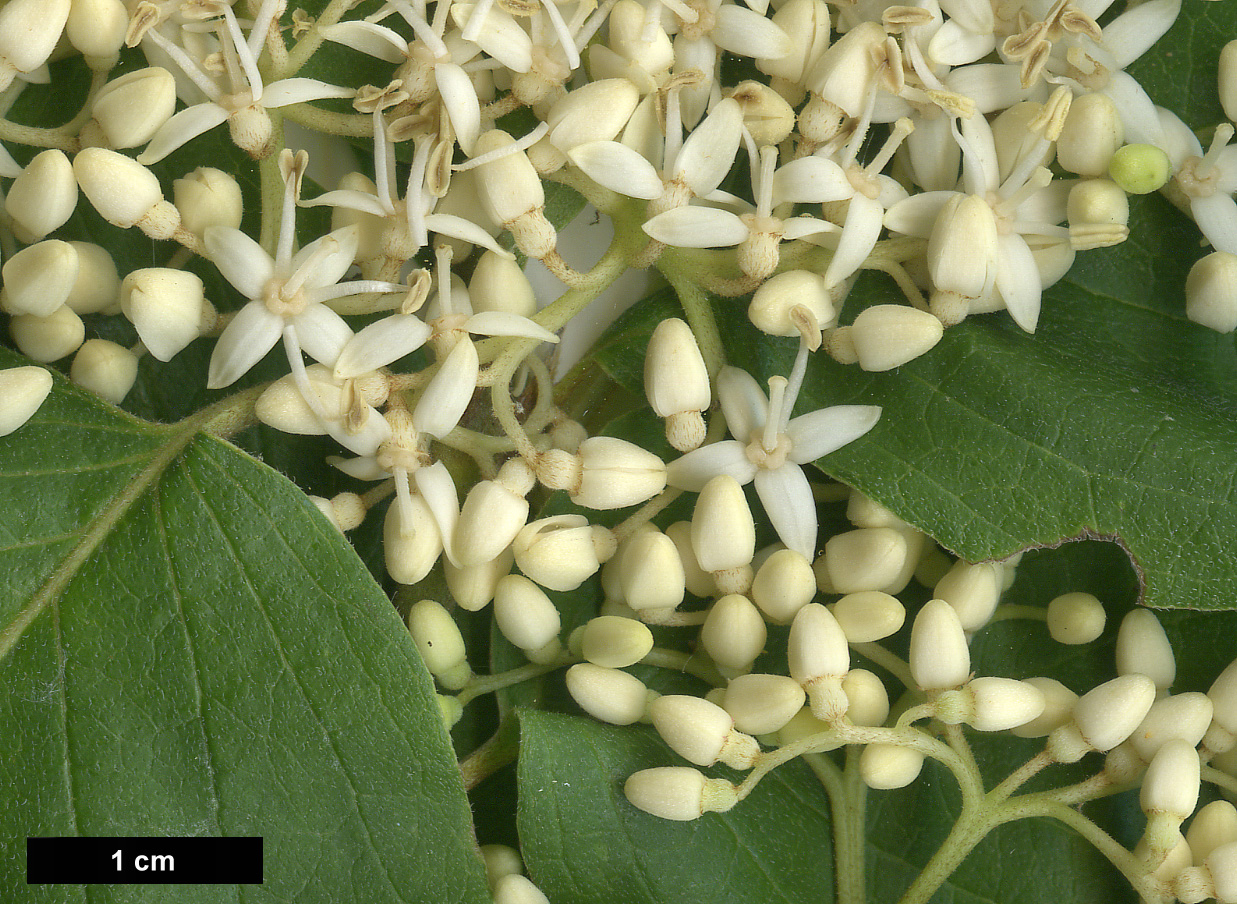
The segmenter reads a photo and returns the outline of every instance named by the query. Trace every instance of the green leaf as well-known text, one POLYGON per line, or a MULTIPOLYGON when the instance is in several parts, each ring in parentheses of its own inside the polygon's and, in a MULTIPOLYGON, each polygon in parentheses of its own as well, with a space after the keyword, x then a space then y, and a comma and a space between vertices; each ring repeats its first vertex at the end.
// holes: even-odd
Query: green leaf
POLYGON ((727 814, 709 814, 691 823, 670 822, 645 814, 628 803, 620 790, 623 781, 636 770, 675 763, 676 758, 649 729, 604 726, 587 719, 523 709, 521 713, 520 802, 518 821, 523 852, 530 876, 552 901, 574 904, 692 904, 724 900, 731 904, 801 904, 806 901, 827 901, 833 887, 830 824, 826 799, 811 772, 801 762, 780 770, 761 783, 751 797, 727 814))
MULTIPOLYGON (((166 428, 142 423, 59 381, 36 418, 0 445, 0 732, 7 739, 0 757, 0 834, 12 840, 27 835, 259 835, 265 838, 265 885, 257 887, 204 886, 176 900, 339 902, 489 902, 464 792, 428 677, 395 611, 345 541, 289 482, 201 429, 211 414, 166 428)), ((19 845, 8 845, 0 859, 0 898, 27 899, 19 845)), ((43 888, 40 901, 83 900, 72 885, 43 888)), ((125 900, 164 900, 166 892, 155 891, 125 900)), ((0 353, 0 367, 17 363, 9 353, 0 353)))

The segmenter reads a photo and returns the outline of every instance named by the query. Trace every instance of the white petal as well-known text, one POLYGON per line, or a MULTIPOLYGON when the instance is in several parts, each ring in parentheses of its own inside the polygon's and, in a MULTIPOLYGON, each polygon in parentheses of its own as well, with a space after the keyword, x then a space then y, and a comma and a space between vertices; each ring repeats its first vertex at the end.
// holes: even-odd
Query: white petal
POLYGON ((455 528, 459 515, 459 506, 457 492, 453 479, 442 462, 436 462, 432 465, 418 469, 413 475, 417 490, 424 499, 432 514, 443 539, 445 553, 453 565, 458 565, 453 547, 453 540, 455 528))
POLYGON ((996 191, 1000 184, 1000 170, 993 133, 985 116, 975 115, 968 119, 960 120, 961 137, 965 143, 963 147, 963 177, 969 191, 975 194, 981 194, 985 191, 996 191))
POLYGON ((929 238, 943 206, 958 192, 950 191, 932 191, 919 193, 897 203, 884 214, 884 225, 892 231, 921 238, 929 238))
POLYGON ((459 65, 444 63, 434 66, 435 82, 460 146, 470 157, 481 128, 481 113, 476 90, 470 77, 459 65))
POLYGON ((793 444, 790 458, 797 463, 804 464, 817 460, 866 434, 879 420, 881 409, 876 406, 854 405, 841 405, 817 410, 792 419, 789 423, 786 432, 793 444))
POLYGON ((680 89, 680 99, 681 117, 683 124, 689 128, 694 128, 707 111, 715 76, 718 53, 717 45, 707 37, 689 39, 680 33, 674 39, 675 72, 683 72, 690 68, 698 69, 702 75, 701 83, 695 86, 686 86, 680 89))
POLYGON ((879 202, 857 192, 851 199, 838 246, 825 274, 826 285, 836 286, 860 268, 875 246, 881 231, 884 211, 879 202))
POLYGON ((336 284, 351 267, 358 248, 359 232, 356 226, 347 226, 323 236, 301 249, 293 258, 290 264, 291 273, 300 279, 302 288, 308 290, 325 288, 336 284), (324 249, 328 252, 318 257, 320 249, 324 249))
POLYGON ((940 10, 960 27, 972 33, 992 33, 995 25, 994 16, 990 0, 944 0, 940 4, 940 10))
POLYGON ((447 356, 440 369, 431 379, 413 413, 413 421, 418 431, 439 438, 443 437, 457 425, 473 396, 479 371, 478 355, 472 342, 466 339, 458 342, 447 356))
POLYGON ((742 111, 738 103, 730 97, 718 103, 685 141, 675 162, 674 172, 698 197, 717 188, 732 166, 742 137, 742 111))
POLYGON ((716 383, 718 399, 730 433, 737 440, 746 443, 755 430, 763 429, 768 416, 769 401, 758 382, 746 371, 736 367, 726 366, 718 372, 716 383))
POLYGON ((773 179, 773 195, 779 201, 793 201, 801 203, 817 203, 844 200, 856 193, 854 187, 840 166, 832 160, 815 156, 794 160, 775 171, 773 179))
POLYGON ((271 313, 262 302, 251 301, 239 311, 220 336, 213 351, 209 368, 208 388, 217 389, 230 385, 264 357, 280 339, 284 324, 283 318, 271 313))
POLYGON ((389 215, 376 196, 368 193, 356 190, 341 189, 327 192, 313 199, 299 202, 299 206, 304 207, 331 206, 364 212, 380 217, 385 217, 389 215))
POLYGON ((669 463, 667 467, 667 485, 698 493, 711 478, 727 473, 741 484, 749 484, 755 475, 756 467, 746 456, 745 444, 732 440, 703 446, 669 463))
POLYGON ((1005 109, 1027 98, 1030 90, 1021 88, 1019 66, 1010 64, 988 63, 977 63, 951 70, 944 80, 947 87, 974 100, 978 113, 987 113, 1005 109))
POLYGON ((182 110, 174 115, 161 126, 152 137, 146 148, 136 159, 140 164, 147 165, 157 162, 189 141, 222 123, 227 119, 227 112, 218 105, 211 103, 203 103, 182 110))
POLYGON ((977 33, 960 26, 954 19, 944 23, 928 43, 927 54, 933 63, 949 66, 961 66, 973 63, 985 56, 995 48, 995 39, 991 31, 977 33))
POLYGON ((666 211, 643 223, 643 230, 651 237, 668 245, 687 248, 727 247, 737 245, 747 238, 749 231, 736 214, 712 208, 696 207, 682 207, 666 211))
POLYGON ((591 179, 598 184, 632 198, 651 200, 658 198, 663 192, 664 186, 661 178, 651 163, 636 151, 620 143, 611 141, 597 141, 579 145, 568 152, 569 159, 591 179))
POLYGON ((429 232, 452 237, 472 244, 481 246, 493 251, 505 259, 512 259, 513 255, 498 245, 494 238, 479 225, 454 215, 434 213, 424 217, 425 226, 429 232))
POLYGON ((387 365, 421 347, 429 337, 433 330, 415 315, 395 314, 372 323, 361 330, 343 348, 334 364, 334 375, 338 380, 357 376, 387 365))
POLYGON ((1175 21, 1181 8, 1181 0, 1149 0, 1145 3, 1130 8, 1102 28, 1105 46, 1111 50, 1119 69, 1123 69, 1140 57, 1165 34, 1175 21))
POLYGON ((1139 83, 1131 76, 1122 71, 1111 73, 1108 84, 1103 91, 1114 103, 1123 124, 1126 143, 1144 143, 1162 146, 1163 136, 1160 119, 1155 106, 1139 83))
POLYGON ((464 328, 470 333, 491 336, 515 336, 556 343, 560 340, 558 336, 526 317, 509 312, 499 311, 486 311, 469 316, 464 328))
POLYGON ((332 85, 320 80, 305 78, 291 78, 278 81, 264 88, 259 103, 266 108, 276 108, 326 98, 345 98, 354 96, 355 90, 332 85))
MULTIPOLYGON (((532 47, 531 38, 509 14, 492 5, 478 33, 473 41, 491 57, 500 62, 509 71, 519 73, 529 72, 532 64, 532 47)), ((471 16, 474 4, 454 3, 451 8, 451 13, 457 24, 462 27, 471 16)))
POLYGON ((1216 193, 1208 197, 1191 200, 1191 213, 1200 230, 1216 250, 1237 254, 1237 202, 1229 195, 1216 193))
POLYGON ((840 233, 840 229, 836 224, 809 216, 796 216, 783 221, 783 240, 791 241, 827 233, 832 234, 840 233))
POLYGON ((320 30, 325 39, 351 48, 389 63, 402 63, 407 59, 408 46, 406 41, 397 33, 391 29, 375 23, 360 21, 342 22, 320 30))
POLYGON ((907 138, 905 143, 914 180, 927 191, 951 190, 957 183, 959 171, 960 149, 950 130, 949 117, 940 115, 932 119, 920 119, 916 121, 916 128, 907 138))
POLYGON ((766 514, 779 537, 787 547, 800 553, 810 561, 815 557, 818 523, 812 491, 803 469, 789 460, 777 469, 758 468, 754 480, 754 485, 766 514))
POLYGON ((324 305, 316 304, 307 306, 305 310, 290 319, 300 345, 303 351, 315 360, 329 366, 333 366, 344 348, 353 337, 352 331, 342 317, 324 305))
POLYGON ((1038 267, 1024 239, 1016 233, 999 236, 999 254, 995 284, 1012 318, 1025 332, 1035 333, 1041 305, 1042 285, 1038 267))
POLYGON ((327 463, 349 475, 360 480, 371 481, 382 480, 390 476, 389 472, 377 465, 372 457, 363 457, 351 459, 345 459, 335 456, 331 456, 326 459, 327 463))
POLYGON ((257 242, 241 231, 227 227, 209 227, 204 234, 204 247, 207 255, 227 281, 231 284, 245 297, 251 299, 259 298, 274 272, 274 263, 268 254, 257 242))
POLYGON ((0 177, 16 179, 22 172, 22 168, 4 147, 0 145, 0 177))
POLYGON ((1173 165, 1174 170, 1178 169, 1189 156, 1203 156, 1203 150, 1198 139, 1190 128, 1175 114, 1165 108, 1153 107, 1153 111, 1157 117, 1157 123, 1163 139, 1157 145, 1165 151, 1173 165))
POLYGON ((722 5, 715 13, 716 23, 709 36, 718 47, 738 55, 760 60, 780 60, 793 50, 791 40, 780 27, 763 15, 742 7, 731 5, 722 5))
POLYGON ((329 434, 344 447, 355 454, 362 456, 373 456, 380 445, 391 437, 390 426, 384 417, 371 407, 363 427, 358 433, 351 433, 344 429, 341 423, 337 421, 332 423, 329 434))

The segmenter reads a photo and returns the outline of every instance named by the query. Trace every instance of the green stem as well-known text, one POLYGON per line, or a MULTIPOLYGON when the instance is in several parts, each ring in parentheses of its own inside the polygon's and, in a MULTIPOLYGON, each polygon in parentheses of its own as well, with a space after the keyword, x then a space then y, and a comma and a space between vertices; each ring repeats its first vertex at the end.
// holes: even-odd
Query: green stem
POLYGON ((716 687, 724 687, 727 682, 711 663, 700 657, 667 648, 655 647, 639 661, 645 665, 686 673, 716 687))
POLYGON ((506 671, 489 675, 477 676, 467 682, 456 697, 462 707, 479 697, 535 678, 577 661, 577 657, 565 655, 549 663, 542 664, 532 663, 506 671))
MULTIPOLYGON (((282 212, 285 187, 278 163, 278 150, 258 162, 261 193, 260 202, 261 212, 259 245, 270 255, 274 257, 279 237, 279 226, 282 212)), ((277 110, 269 111, 273 128, 273 140, 277 149, 283 147, 284 141, 281 116, 277 110)))
POLYGON ((519 748, 519 737, 518 724, 515 718, 509 715, 501 720, 497 729, 493 735, 470 755, 459 763, 459 768, 465 789, 470 790, 507 764, 515 761, 519 748))
POLYGON ((1209 782, 1231 793, 1237 793, 1237 779, 1215 768, 1204 764, 1201 768, 1201 776, 1202 780, 1209 782))
POLYGON ((887 671, 899 680, 909 689, 918 689, 911 674, 909 666, 906 661, 876 642, 867 643, 851 643, 851 649, 887 671))
POLYGON ((709 296, 695 283, 686 277, 664 260, 658 263, 658 268, 668 280, 675 291, 693 333, 710 376, 714 378, 725 362, 725 353, 709 296))
POLYGON ((288 56, 281 78, 293 77, 317 50, 324 40, 321 29, 336 24, 359 0, 330 0, 311 28, 293 47, 288 56))
POLYGON ((1036 606, 1009 604, 1003 604, 996 608, 989 623, 1004 620, 1023 619, 1027 620, 1046 621, 1047 613, 1045 608, 1036 606))
POLYGON ((975 847, 998 822, 993 820, 990 809, 982 807, 965 807, 946 839, 900 900, 898 904, 926 904, 975 847))
POLYGON ((847 747, 844 777, 845 787, 843 828, 845 833, 835 853, 838 875, 838 892, 839 904, 866 904, 865 874, 865 851, 866 805, 867 787, 862 778, 860 767, 861 748, 855 746, 847 747))
POLYGON ((373 119, 367 115, 334 112, 303 103, 280 109, 286 118, 314 131, 341 137, 352 137, 367 138, 373 136, 373 119))

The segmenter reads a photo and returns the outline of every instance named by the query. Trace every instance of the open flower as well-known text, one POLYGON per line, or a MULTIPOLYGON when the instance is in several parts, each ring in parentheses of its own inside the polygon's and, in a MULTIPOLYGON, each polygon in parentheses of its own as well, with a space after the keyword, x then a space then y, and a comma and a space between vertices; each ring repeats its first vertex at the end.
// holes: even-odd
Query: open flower
POLYGON ((811 488, 801 466, 816 460, 868 433, 882 414, 880 407, 859 405, 833 406, 790 418, 806 369, 808 345, 802 341, 789 379, 778 375, 769 379, 770 395, 766 396, 755 379, 744 370, 725 366, 717 375, 718 397, 733 439, 706 445, 668 464, 667 483, 680 489, 699 492, 710 478, 726 473, 742 484, 752 483, 776 532, 785 545, 810 559, 815 553, 818 522, 811 488))

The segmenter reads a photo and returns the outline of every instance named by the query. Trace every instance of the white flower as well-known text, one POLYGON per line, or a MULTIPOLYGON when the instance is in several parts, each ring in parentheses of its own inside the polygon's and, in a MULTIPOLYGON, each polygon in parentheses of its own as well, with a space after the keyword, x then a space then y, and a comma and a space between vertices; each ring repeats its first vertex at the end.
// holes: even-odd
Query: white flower
POLYGON ((812 492, 802 467, 866 434, 880 418, 880 407, 857 405, 835 406, 790 418, 806 369, 808 346, 802 342, 789 380, 779 376, 769 379, 770 394, 767 398, 754 378, 745 371, 725 366, 717 376, 718 396, 732 439, 704 446, 668 464, 668 484, 698 493, 711 478, 726 473, 743 485, 752 482, 770 520, 783 543, 810 559, 815 555, 818 522, 812 492))
POLYGON ((1217 251, 1237 253, 1237 204, 1232 195, 1237 189, 1237 146, 1228 144, 1234 134, 1234 128, 1227 122, 1217 127, 1210 147, 1205 154, 1196 136, 1176 115, 1162 108, 1156 108, 1163 131, 1162 149, 1167 153, 1175 172, 1174 180, 1189 201, 1191 215, 1206 238, 1217 251))

